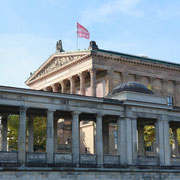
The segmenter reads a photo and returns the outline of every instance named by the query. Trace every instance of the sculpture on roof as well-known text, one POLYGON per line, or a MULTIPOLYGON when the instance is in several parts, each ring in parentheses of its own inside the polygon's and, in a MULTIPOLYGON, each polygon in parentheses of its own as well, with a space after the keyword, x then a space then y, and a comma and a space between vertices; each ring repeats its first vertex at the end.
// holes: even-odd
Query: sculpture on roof
POLYGON ((62 45, 62 40, 58 40, 60 41, 57 41, 56 46, 56 52, 64 52, 62 45))
POLYGON ((95 41, 90 41, 89 48, 87 48, 91 50, 95 50, 99 49, 98 46, 95 41))

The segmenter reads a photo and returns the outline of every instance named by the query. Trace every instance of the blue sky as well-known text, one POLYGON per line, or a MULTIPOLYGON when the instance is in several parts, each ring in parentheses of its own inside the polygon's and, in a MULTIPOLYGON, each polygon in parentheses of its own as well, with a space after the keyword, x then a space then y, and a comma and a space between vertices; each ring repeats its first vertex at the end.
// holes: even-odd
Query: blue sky
POLYGON ((180 63, 180 1, 178 0, 128 0, 92 0, 88 1, 76 0, 77 1, 69 0, 0 0, 0 85, 20 87, 26 87, 24 81, 29 77, 29 73, 35 71, 51 54, 55 52, 55 45, 57 40, 62 39, 63 47, 66 51, 76 50, 76 23, 77 21, 88 29, 90 34, 90 40, 82 39, 79 39, 79 48, 82 49, 88 48, 89 42, 91 40, 95 40, 100 48, 138 55, 145 55, 154 58, 172 62, 180 63))

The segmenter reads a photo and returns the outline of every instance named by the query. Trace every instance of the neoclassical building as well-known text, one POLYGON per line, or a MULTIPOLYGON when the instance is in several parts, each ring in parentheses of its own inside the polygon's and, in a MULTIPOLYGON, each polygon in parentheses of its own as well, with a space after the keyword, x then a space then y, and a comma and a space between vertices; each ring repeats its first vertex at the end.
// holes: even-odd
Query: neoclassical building
MULTIPOLYGON (((156 94, 166 96, 168 104, 178 108, 180 105, 180 65, 178 64, 153 59, 143 56, 138 56, 100 49, 98 47, 94 41, 91 41, 88 50, 69 52, 65 52, 62 47, 62 42, 58 41, 56 47, 56 52, 53 54, 27 79, 26 84, 32 89, 63 93, 83 95, 97 97, 104 97, 118 85, 128 81, 133 81, 142 83, 156 94)), ((90 153, 94 152, 95 145, 94 141, 95 133, 95 125, 92 120, 91 122, 82 122, 80 130, 81 140, 87 143, 81 143, 81 152, 86 153, 84 152, 90 153)), ((71 148, 71 121, 65 120, 66 121, 61 121, 62 127, 58 134, 62 137, 59 143, 59 150, 65 147, 71 148), (69 128, 65 127, 64 123, 69 123, 69 128), (69 145, 66 143, 69 142, 69 145)), ((107 132, 111 138, 116 140, 114 141, 110 140, 109 147, 110 152, 114 155, 117 151, 117 131, 116 124, 109 122, 107 132)), ((144 128, 142 125, 142 132, 144 128)))
POLYGON ((0 176, 5 179, 68 179, 72 180, 86 178, 87 180, 96 179, 180 179, 180 161, 179 144, 177 136, 177 131, 180 126, 180 104, 179 100, 180 94, 180 65, 176 64, 152 59, 145 57, 136 56, 99 49, 95 42, 90 42, 89 49, 85 51, 69 52, 65 52, 62 47, 62 41, 57 42, 57 51, 37 70, 30 76, 26 83, 31 89, 8 87, 0 86, 0 113, 2 129, 0 160, 0 176), (46 117, 46 148, 44 152, 40 152, 34 151, 33 144, 34 137, 33 126, 33 122, 36 117, 46 117), (7 145, 8 140, 7 136, 9 115, 19 115, 18 143, 18 151, 13 151, 8 150, 7 145), (144 128, 150 126, 154 133, 151 143, 152 151, 147 151, 145 141, 145 133, 144 128))
POLYGON ((82 50, 71 52, 65 52, 62 47, 62 42, 58 42, 56 48, 56 52, 53 54, 29 77, 25 83, 32 89, 74 94, 84 95, 98 97, 103 97, 106 95, 117 85, 127 81, 135 81, 143 83, 145 86, 150 88, 155 94, 167 96, 169 103, 173 103, 174 106, 180 106, 180 65, 174 63, 153 59, 143 56, 138 56, 116 52, 107 50, 99 49, 95 42, 91 40, 88 50, 82 50))

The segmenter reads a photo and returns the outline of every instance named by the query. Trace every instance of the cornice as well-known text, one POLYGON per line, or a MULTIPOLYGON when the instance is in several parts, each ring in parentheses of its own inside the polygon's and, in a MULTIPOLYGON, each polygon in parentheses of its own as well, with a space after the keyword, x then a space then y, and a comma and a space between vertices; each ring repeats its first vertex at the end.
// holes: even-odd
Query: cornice
POLYGON ((140 65, 147 66, 151 68, 153 67, 154 68, 160 69, 171 70, 180 72, 180 68, 176 67, 178 68, 168 65, 166 65, 154 62, 147 62, 140 59, 138 59, 131 57, 133 58, 127 57, 122 57, 117 55, 107 54, 109 53, 103 54, 99 51, 92 51, 92 55, 96 57, 102 58, 106 60, 107 59, 111 59, 113 60, 122 62, 131 64, 140 65))

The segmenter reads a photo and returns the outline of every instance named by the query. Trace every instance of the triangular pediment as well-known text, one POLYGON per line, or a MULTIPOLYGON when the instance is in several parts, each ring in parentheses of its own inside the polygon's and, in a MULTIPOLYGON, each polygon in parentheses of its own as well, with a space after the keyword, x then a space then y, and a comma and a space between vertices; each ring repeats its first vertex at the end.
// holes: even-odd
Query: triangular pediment
POLYGON ((72 62, 77 60, 89 54, 89 51, 85 51, 87 52, 71 53, 54 54, 51 56, 29 77, 25 83, 28 85, 30 83, 34 80, 39 78, 45 76, 45 75, 55 71, 68 64, 72 63, 72 62))

